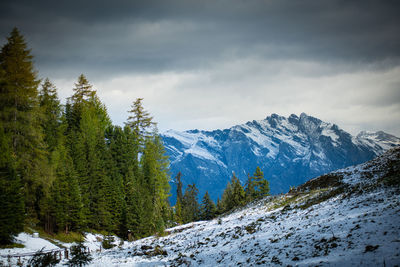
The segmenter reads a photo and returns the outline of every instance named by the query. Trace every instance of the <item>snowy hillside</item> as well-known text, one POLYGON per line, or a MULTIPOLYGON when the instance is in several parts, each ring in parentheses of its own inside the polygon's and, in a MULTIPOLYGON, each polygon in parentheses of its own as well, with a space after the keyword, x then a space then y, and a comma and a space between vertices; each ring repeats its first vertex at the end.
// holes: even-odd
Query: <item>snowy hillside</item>
POLYGON ((168 235, 164 237, 151 237, 131 243, 126 243, 120 248, 98 254, 92 266, 251 266, 255 265, 280 266, 392 266, 400 265, 400 149, 395 149, 374 160, 358 166, 345 169, 314 179, 284 195, 268 198, 219 219, 183 225, 168 230, 168 235))
MULTIPOLYGON (((181 132, 171 130, 166 132, 162 136, 167 153, 171 161, 171 169, 173 178, 180 170, 184 185, 196 183, 201 197, 207 190, 215 201, 221 194, 234 171, 244 185, 248 174, 252 175, 256 167, 260 166, 270 183, 272 194, 287 192, 291 186, 299 185, 308 179, 335 170, 367 161, 381 154, 386 150, 400 144, 400 138, 381 132, 374 133, 368 132, 361 132, 358 136, 353 136, 339 128, 336 124, 327 123, 303 113, 299 117, 293 114, 287 118, 274 114, 263 120, 249 122, 245 124, 235 126, 229 129, 212 131, 202 131, 196 130, 181 132)), ((174 186, 172 192, 175 193, 174 186)))
MULTIPOLYGON (((292 189, 290 193, 264 199, 220 218, 178 226, 167 230, 164 237, 151 237, 132 242, 126 242, 113 249, 94 252, 92 266, 252 266, 256 265, 273 266, 391 266, 400 265, 400 148, 396 148, 369 162, 337 171, 311 180, 301 186, 292 189)), ((89 234, 85 240, 93 252, 100 247, 99 238, 89 234)))

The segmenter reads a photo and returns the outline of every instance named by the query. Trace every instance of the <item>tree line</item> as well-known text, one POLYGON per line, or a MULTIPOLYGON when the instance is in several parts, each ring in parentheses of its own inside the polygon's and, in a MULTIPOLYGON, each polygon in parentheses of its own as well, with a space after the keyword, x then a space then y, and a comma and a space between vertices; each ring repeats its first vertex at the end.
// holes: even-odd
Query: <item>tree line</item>
POLYGON ((50 233, 95 230, 104 231, 124 237, 138 238, 161 232, 167 227, 179 223, 185 223, 202 219, 207 220, 268 194, 269 186, 259 167, 243 188, 235 174, 224 191, 221 200, 214 204, 207 192, 199 204, 197 187, 189 184, 183 194, 180 172, 175 179, 178 183, 176 206, 171 208, 168 201, 170 189, 169 162, 151 114, 144 109, 141 98, 136 99, 132 105, 124 127, 113 125, 105 107, 85 75, 78 76, 72 94, 63 105, 59 99, 56 86, 48 79, 40 80, 34 66, 30 49, 18 29, 14 28, 0 52, 0 235, 0 245, 11 243, 15 235, 24 230, 25 226, 41 228, 50 233))
POLYGON ((55 87, 49 79, 39 80, 33 64, 33 58, 22 35, 15 27, 0 52, 0 243, 5 244, 11 242, 14 235, 22 231, 24 226, 41 227, 48 232, 57 232, 82 231, 88 229, 101 230, 125 236, 129 230, 134 237, 141 237, 162 231, 171 221, 172 212, 167 200, 169 192, 168 160, 150 114, 144 110, 141 97, 135 100, 124 127, 112 125, 106 107, 100 100, 92 86, 83 74, 79 76, 73 90, 73 95, 67 99, 65 105, 61 104, 55 87))
POLYGON ((264 178, 264 174, 258 166, 252 176, 248 175, 247 181, 244 187, 241 184, 234 172, 231 178, 223 192, 221 199, 218 199, 216 205, 212 200, 207 191, 199 203, 198 201, 198 190, 195 184, 189 184, 183 195, 182 188, 181 173, 179 172, 175 178, 177 185, 177 192, 176 204, 174 208, 174 221, 180 223, 186 223, 199 220, 209 220, 214 218, 217 216, 243 206, 251 202, 262 198, 269 195, 269 182, 264 178))

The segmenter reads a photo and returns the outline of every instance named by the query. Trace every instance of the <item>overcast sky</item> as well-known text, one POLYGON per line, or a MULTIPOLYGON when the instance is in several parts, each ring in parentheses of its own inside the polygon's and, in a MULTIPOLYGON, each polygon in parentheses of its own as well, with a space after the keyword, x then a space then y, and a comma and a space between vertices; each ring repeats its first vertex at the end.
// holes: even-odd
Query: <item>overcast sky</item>
POLYGON ((114 123, 121 126, 128 116, 127 111, 136 98, 143 97, 145 107, 154 117, 161 132, 171 128, 176 130, 225 128, 254 119, 262 119, 273 113, 286 116, 303 112, 339 126, 355 135, 361 130, 382 130, 400 137, 400 1, 292 1, 286 0, 268 1, 222 0, 98 1, 63 1, 1 0, 0 5, 0 33, 2 46, 13 27, 19 27, 35 57, 35 65, 40 78, 48 77, 58 87, 60 98, 64 99, 72 94, 74 83, 81 73, 85 74, 106 106, 114 123))

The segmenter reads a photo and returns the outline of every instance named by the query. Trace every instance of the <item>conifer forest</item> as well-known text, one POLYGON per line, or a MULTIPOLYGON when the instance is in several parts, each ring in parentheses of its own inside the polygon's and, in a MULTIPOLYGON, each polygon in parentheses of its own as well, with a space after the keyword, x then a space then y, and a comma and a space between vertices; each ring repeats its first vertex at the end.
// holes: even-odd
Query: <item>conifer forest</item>
POLYGON ((0 202, 0 244, 12 243, 14 236, 28 227, 42 230, 50 234, 62 232, 66 234, 73 232, 99 231, 117 235, 123 238, 139 238, 163 232, 166 227, 202 219, 206 220, 269 194, 269 184, 258 167, 253 176, 249 177, 246 185, 242 186, 234 173, 218 203, 214 203, 208 194, 199 197, 195 183, 182 189, 181 173, 171 180, 168 159, 151 114, 144 109, 142 97, 133 100, 124 126, 112 125, 107 109, 84 73, 77 78, 72 95, 64 101, 59 99, 56 86, 47 78, 41 80, 33 62, 33 53, 18 29, 14 27, 0 53, 0 202), (171 181, 177 184, 176 206, 170 207, 169 201, 171 181))

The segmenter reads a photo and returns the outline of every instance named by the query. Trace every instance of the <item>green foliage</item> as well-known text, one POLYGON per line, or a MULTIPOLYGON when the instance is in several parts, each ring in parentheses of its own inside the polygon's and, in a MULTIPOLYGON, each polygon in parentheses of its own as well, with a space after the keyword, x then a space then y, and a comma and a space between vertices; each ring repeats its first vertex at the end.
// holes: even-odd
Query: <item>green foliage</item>
POLYGON ((51 212, 54 218, 58 230, 64 231, 67 235, 69 231, 79 230, 82 222, 82 205, 80 189, 78 184, 77 175, 74 170, 72 160, 65 150, 61 150, 60 153, 60 163, 57 167, 56 172, 56 179, 51 188, 51 212))
POLYGON ((188 185, 183 196, 182 207, 182 219, 183 223, 189 223, 187 222, 197 221, 200 217, 200 207, 198 202, 197 201, 198 190, 195 185, 196 184, 190 184, 192 185, 188 185))
POLYGON ((60 128, 62 121, 61 122, 62 115, 62 111, 59 99, 58 100, 57 90, 55 86, 51 83, 49 79, 46 79, 39 93, 39 104, 41 111, 42 116, 41 119, 41 126, 43 130, 44 134, 44 142, 46 143, 48 151, 51 152, 55 150, 59 141, 61 138, 61 134, 60 128))
POLYGON ((63 108, 57 94, 57 89, 47 78, 43 83, 39 93, 37 88, 39 84, 33 65, 30 51, 18 30, 14 28, 0 52, 0 147, 2 152, 0 158, 0 244, 11 243, 14 235, 23 230, 24 222, 35 228, 42 227, 48 233, 65 236, 65 240, 72 235, 70 231, 79 231, 91 229, 117 233, 126 238, 129 231, 135 238, 163 232, 173 219, 173 214, 168 202, 169 190, 169 162, 151 116, 142 106, 142 99, 138 98, 133 104, 125 128, 112 125, 105 106, 99 99, 93 87, 83 74, 79 76, 71 96, 63 108))
POLYGON ((15 27, 7 39, 7 43, 2 47, 0 55, 0 123, 2 126, 5 134, 9 140, 10 149, 8 153, 11 153, 15 164, 15 171, 21 182, 24 188, 24 199, 26 211, 29 219, 35 222, 40 215, 40 203, 44 188, 48 181, 49 176, 48 172, 47 161, 44 160, 46 155, 45 146, 43 139, 42 130, 39 123, 41 114, 38 103, 38 93, 37 89, 39 82, 36 76, 36 72, 33 67, 32 56, 23 37, 15 27))
POLYGON ((182 215, 182 204, 183 198, 182 187, 183 187, 181 179, 181 171, 180 173, 179 171, 174 180, 176 181, 177 185, 177 196, 175 208, 175 222, 179 223, 179 224, 183 222, 182 215))
POLYGON ((55 240, 58 240, 64 243, 72 243, 77 242, 77 243, 85 241, 84 240, 84 236, 82 233, 78 232, 73 232, 69 231, 68 233, 62 232, 60 232, 52 236, 55 240))
POLYGON ((10 156, 10 153, 7 153, 8 145, 5 139, 4 132, 0 129, 0 146, 2 153, 0 157, 0 199, 1 203, 0 210, 0 244, 6 244, 12 242, 13 235, 18 233, 22 229, 23 213, 24 213, 23 208, 22 195, 20 190, 21 186, 10 156))
POLYGON ((262 198, 269 195, 269 182, 264 178, 264 174, 263 173, 259 167, 257 167, 255 172, 251 178, 249 175, 246 187, 246 196, 247 202, 262 198))
POLYGON ((245 192, 239 180, 235 175, 234 172, 231 179, 231 180, 227 185, 223 193, 222 198, 219 204, 219 209, 220 213, 226 212, 231 210, 237 207, 243 206, 245 204, 246 198, 245 192))
POLYGON ((128 118, 128 122, 127 120, 126 125, 130 127, 134 132, 139 139, 140 144, 144 143, 146 138, 152 136, 151 128, 155 126, 155 123, 151 120, 153 119, 147 111, 145 111, 142 104, 143 98, 137 98, 133 103, 130 111, 127 111, 131 114, 128 118))
POLYGON ((92 258, 90 254, 87 250, 87 248, 82 244, 84 243, 79 243, 79 244, 72 246, 71 247, 71 259, 64 265, 73 266, 84 266, 88 264, 92 261, 92 258))
POLYGON ((182 188, 183 187, 181 179, 181 172, 178 172, 178 173, 175 178, 177 185, 177 201, 179 200, 181 202, 183 201, 183 197, 182 188))
POLYGON ((0 245, 0 249, 5 249, 20 248, 25 248, 25 245, 18 243, 9 243, 11 244, 4 245, 0 245))
POLYGON ((209 220, 215 217, 216 213, 216 208, 215 204, 211 199, 208 193, 209 192, 206 192, 203 198, 201 208, 201 219, 204 220, 209 220))
POLYGON ((28 261, 28 266, 35 267, 42 267, 53 266, 57 265, 60 261, 60 259, 53 253, 43 253, 43 247, 41 250, 37 251, 33 257, 28 261))
POLYGON ((142 187, 142 197, 144 201, 143 206, 144 224, 149 232, 160 232, 164 230, 166 218, 163 215, 163 210, 167 208, 167 201, 168 195, 170 189, 169 184, 168 165, 169 165, 160 137, 156 134, 151 138, 147 138, 141 159, 142 171, 142 179, 140 183, 142 187))
POLYGON ((102 247, 105 249, 110 249, 116 246, 112 243, 115 241, 113 236, 108 235, 104 237, 102 243, 102 247))
POLYGON ((22 190, 21 182, 17 174, 15 164, 15 156, 10 152, 11 142, 10 134, 6 135, 1 124, 0 125, 0 202, 0 245, 11 244, 13 240, 13 236, 19 233, 23 229, 24 213, 23 191, 22 190))

